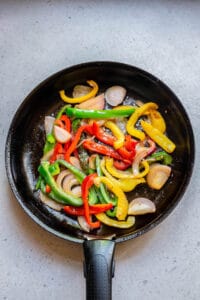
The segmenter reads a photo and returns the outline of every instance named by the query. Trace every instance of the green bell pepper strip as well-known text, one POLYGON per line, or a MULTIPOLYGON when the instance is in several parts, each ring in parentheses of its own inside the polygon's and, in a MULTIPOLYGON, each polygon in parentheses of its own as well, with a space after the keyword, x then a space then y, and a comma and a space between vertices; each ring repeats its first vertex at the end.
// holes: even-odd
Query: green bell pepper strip
POLYGON ((49 133, 46 137, 45 145, 44 146, 43 150, 43 154, 45 154, 54 148, 56 142, 55 138, 52 133, 49 133))
POLYGON ((49 170, 52 176, 55 176, 59 174, 60 173, 60 169, 59 164, 58 162, 55 162, 51 164, 50 163, 49 170))
POLYGON ((61 108, 58 112, 56 116, 56 119, 60 119, 60 117, 64 114, 67 107, 72 107, 70 106, 72 105, 68 104, 62 107, 61 108))
POLYGON ((66 161, 61 159, 59 159, 54 162, 57 163, 65 167, 71 171, 75 176, 79 182, 80 183, 82 183, 83 180, 86 176, 82 171, 66 161))
POLYGON ((159 151, 154 153, 148 157, 147 158, 146 160, 149 162, 161 161, 162 163, 166 165, 170 165, 172 162, 172 156, 166 152, 164 151, 159 151))
POLYGON ((39 167, 38 170, 40 174, 45 181, 50 187, 52 192, 49 193, 49 196, 55 200, 60 202, 61 203, 76 206, 81 206, 83 203, 82 199, 68 194, 63 191, 59 188, 49 170, 49 162, 45 161, 43 161, 39 167))
MULTIPOLYGON (((66 161, 61 159, 55 161, 54 165, 59 164, 65 167, 71 171, 75 176, 79 182, 79 183, 83 183, 82 182, 86 176, 83 172, 66 161)), ((98 201, 97 195, 95 191, 95 187, 93 187, 90 189, 89 196, 89 204, 91 204, 92 205, 97 203, 98 201)), ((56 200, 55 197, 52 192, 48 195, 51 197, 56 200)), ((49 166, 49 171, 51 171, 52 165, 49 166)))
POLYGON ((69 107, 67 107, 65 111, 66 115, 70 116, 68 117, 86 118, 103 119, 110 118, 127 117, 133 114, 135 110, 135 108, 121 109, 117 110, 87 110, 69 107))
MULTIPOLYGON (((71 171, 76 177, 79 182, 82 183, 82 182, 87 175, 80 170, 69 163, 67 161, 59 159, 59 160, 55 161, 57 162, 71 171)), ((97 195, 95 191, 95 187, 93 187, 90 189, 89 196, 89 204, 93 205, 97 203, 98 201, 97 195)))
POLYGON ((73 133, 77 133, 76 132, 81 125, 81 119, 74 119, 72 122, 72 129, 73 133))
POLYGON ((42 178, 43 177, 39 176, 35 185, 35 189, 36 191, 40 189, 41 189, 42 179, 42 178))

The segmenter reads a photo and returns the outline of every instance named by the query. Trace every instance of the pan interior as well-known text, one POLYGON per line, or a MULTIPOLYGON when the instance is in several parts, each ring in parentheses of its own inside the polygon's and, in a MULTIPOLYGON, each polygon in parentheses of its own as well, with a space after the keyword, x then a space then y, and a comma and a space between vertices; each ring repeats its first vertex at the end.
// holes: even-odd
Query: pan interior
POLYGON ((145 102, 153 101, 159 105, 159 110, 166 120, 168 136, 176 143, 176 149, 173 155, 173 173, 169 181, 161 191, 154 191, 148 188, 144 185, 138 186, 133 192, 128 194, 128 200, 138 196, 143 196, 153 200, 155 202, 157 209, 156 213, 143 216, 136 217, 136 223, 134 227, 128 230, 117 230, 113 228, 105 227, 98 231, 91 234, 91 237, 97 237, 104 238, 107 236, 114 236, 118 242, 135 237, 142 234, 156 225, 168 215, 178 202, 183 194, 188 183, 192 170, 194 158, 194 143, 193 134, 190 122, 186 113, 181 103, 169 88, 159 80, 148 73, 134 67, 118 63, 108 62, 96 62, 94 63, 87 63, 66 69, 52 76, 38 86, 22 103, 15 115, 8 134, 6 149, 6 165, 9 181, 12 189, 17 199, 28 214, 39 224, 46 229, 60 237, 77 242, 82 242, 85 237, 84 233, 79 229, 75 220, 55 211, 40 202, 38 192, 34 191, 35 184, 38 177, 37 169, 41 158, 45 135, 43 125, 45 116, 53 114, 64 104, 59 98, 58 91, 63 88, 69 91, 77 84, 84 83, 89 79, 95 80, 99 85, 102 90, 113 85, 122 85, 127 89, 129 98, 139 99, 145 102))

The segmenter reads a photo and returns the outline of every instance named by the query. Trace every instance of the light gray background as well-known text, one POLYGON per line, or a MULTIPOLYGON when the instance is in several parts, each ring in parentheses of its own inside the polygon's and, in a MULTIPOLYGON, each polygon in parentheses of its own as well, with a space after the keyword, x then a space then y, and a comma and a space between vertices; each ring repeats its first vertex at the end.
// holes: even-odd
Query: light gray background
POLYGON ((194 1, 72 1, 8 1, 0 1, 0 134, 1 138, 0 149, 1 174, 0 193, 0 299, 40 300, 69 299, 85 299, 85 284, 82 269, 82 246, 64 241, 49 234, 39 227, 25 214, 12 195, 6 179, 4 163, 4 149, 7 132, 14 113, 27 94, 42 80, 61 69, 81 62, 101 60, 112 60, 131 64, 151 72, 165 82, 180 98, 191 119, 196 139, 196 162, 191 182, 181 202, 170 216, 157 228, 139 238, 117 246, 115 258, 116 262, 115 276, 113 280, 113 299, 173 300, 200 299, 200 184, 199 180, 200 116, 199 100, 200 96, 200 1, 194 1))

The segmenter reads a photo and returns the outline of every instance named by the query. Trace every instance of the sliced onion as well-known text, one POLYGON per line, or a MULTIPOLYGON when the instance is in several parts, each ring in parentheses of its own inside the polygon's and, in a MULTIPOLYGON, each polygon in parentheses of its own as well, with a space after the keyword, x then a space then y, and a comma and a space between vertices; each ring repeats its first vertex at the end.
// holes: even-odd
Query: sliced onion
POLYGON ((82 193, 81 185, 77 186, 74 186, 76 187, 72 188, 71 192, 74 196, 79 197, 81 197, 82 193))
POLYGON ((51 116, 45 116, 44 125, 45 130, 46 134, 47 135, 51 133, 53 129, 54 121, 55 123, 55 118, 51 116))
POLYGON ((139 167, 140 163, 145 156, 146 158, 146 156, 148 152, 148 148, 144 147, 142 147, 138 150, 137 150, 132 166, 133 175, 138 175, 139 173, 139 167))
POLYGON ((77 179, 75 178, 73 174, 71 174, 67 176, 63 179, 62 186, 63 190, 67 193, 71 193, 72 191, 72 187, 76 185, 79 185, 79 183, 77 179))
POLYGON ((75 106, 78 108, 81 109, 87 109, 102 110, 104 109, 105 103, 104 94, 101 94, 95 97, 85 101, 75 106))
POLYGON ((72 98, 75 98, 83 96, 89 93, 92 89, 91 87, 82 85, 76 85, 73 90, 72 96, 74 97, 72 98))
POLYGON ((128 214, 129 215, 142 215, 150 213, 154 213, 156 211, 156 207, 154 203, 150 200, 147 198, 139 197, 134 199, 129 203, 128 214))
POLYGON ((113 86, 107 89, 105 93, 105 98, 108 104, 110 104, 112 106, 117 106, 121 103, 122 103, 126 95, 126 89, 124 87, 115 85, 117 86, 113 86))
POLYGON ((138 150, 141 146, 141 148, 145 148, 148 149, 147 154, 148 155, 152 154, 151 153, 155 151, 156 147, 156 145, 154 141, 149 138, 146 139, 138 144, 136 147, 138 150), (147 148, 145 145, 145 143, 148 143, 149 145, 147 148))
POLYGON ((81 167, 80 162, 78 158, 74 156, 70 156, 70 160, 69 158, 71 164, 77 168, 81 170, 81 167))
POLYGON ((154 163, 150 165, 149 173, 147 175, 147 184, 153 189, 160 190, 164 185, 167 181, 170 176, 171 172, 171 167, 169 166, 163 165, 159 163, 154 163))
POLYGON ((71 174, 69 170, 64 170, 62 171, 61 171, 57 177, 56 182, 58 186, 58 187, 62 189, 62 183, 65 177, 71 174))
POLYGON ((81 197, 81 188, 80 184, 73 174, 68 170, 63 170, 57 177, 56 182, 59 188, 63 190, 63 191, 67 193, 72 194, 78 197, 81 197))
POLYGON ((79 224, 83 231, 87 232, 91 232, 89 231, 92 230, 92 229, 85 219, 85 217, 83 216, 78 216, 77 219, 79 224))
POLYGON ((69 132, 62 128, 56 125, 54 125, 53 129, 54 135, 56 139, 59 143, 65 143, 71 139, 71 134, 69 132))
POLYGON ((139 172, 139 167, 140 163, 146 156, 151 154, 156 148, 155 142, 150 139, 146 139, 148 140, 142 142, 138 144, 137 143, 136 149, 136 153, 132 166, 132 170, 134 175, 137 175, 139 172), (146 141, 150 145, 149 147, 145 147, 144 145, 146 141))
POLYGON ((40 191, 40 195, 39 196, 42 202, 44 203, 51 208, 56 210, 59 211, 65 206, 61 204, 56 202, 40 191))

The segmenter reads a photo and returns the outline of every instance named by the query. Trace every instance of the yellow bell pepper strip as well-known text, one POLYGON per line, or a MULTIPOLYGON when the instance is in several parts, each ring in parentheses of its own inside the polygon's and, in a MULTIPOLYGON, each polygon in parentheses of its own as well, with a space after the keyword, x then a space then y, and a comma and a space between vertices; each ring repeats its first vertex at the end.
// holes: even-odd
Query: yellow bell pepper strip
POLYGON ((143 178, 133 178, 117 179, 115 178, 106 170, 105 165, 105 159, 102 159, 101 162, 101 167, 102 171, 106 177, 112 181, 115 186, 119 186, 124 192, 129 192, 133 190, 138 184, 144 183, 147 181, 143 178))
POLYGON ((120 148, 124 145, 125 137, 123 133, 119 127, 113 122, 112 121, 108 121, 105 123, 105 127, 106 127, 111 130, 111 131, 116 138, 118 140, 114 141, 113 145, 115 149, 119 149, 120 148))
POLYGON ((125 179, 119 179, 118 181, 121 188, 124 192, 129 192, 135 189, 135 187, 139 184, 145 183, 147 181, 143 178, 130 178, 125 179))
POLYGON ((123 179, 130 178, 141 178, 145 176, 149 171, 149 165, 147 161, 142 161, 141 164, 143 166, 144 170, 139 173, 135 175, 128 171, 122 171, 115 168, 113 164, 113 158, 107 157, 106 156, 105 161, 106 168, 111 175, 117 178, 125 178, 123 179))
POLYGON ((88 80, 87 82, 93 89, 87 94, 83 96, 75 98, 69 97, 65 94, 65 90, 60 90, 59 92, 60 96, 63 101, 71 104, 80 103, 85 101, 95 96, 97 93, 99 89, 98 85, 95 81, 91 80, 88 80))
POLYGON ((137 129, 134 127, 139 118, 147 112, 145 111, 152 109, 156 109, 158 108, 157 104, 152 102, 149 102, 145 104, 138 108, 136 108, 135 112, 132 114, 127 123, 126 128, 128 133, 133 136, 141 140, 143 140, 145 139, 145 135, 142 131, 137 129))
POLYGON ((161 114, 157 110, 153 110, 151 109, 149 113, 149 117, 151 122, 151 125, 156 128, 163 133, 166 131, 166 124, 164 119, 161 114))
POLYGON ((95 215, 98 220, 104 224, 108 226, 109 226, 122 229, 127 229, 131 227, 135 224, 135 218, 134 216, 130 216, 124 221, 118 221, 114 219, 109 218, 105 213, 100 213, 95 215))
POLYGON ((171 153, 175 150, 176 146, 170 139, 156 128, 155 128, 150 124, 144 121, 141 121, 141 125, 143 129, 150 138, 158 145, 167 152, 170 153, 171 153))
POLYGON ((125 220, 126 217, 128 212, 128 201, 125 194, 124 193, 119 187, 114 185, 113 182, 106 177, 102 176, 94 178, 94 184, 98 187, 99 187, 101 183, 105 184, 110 191, 116 196, 118 200, 117 201, 116 218, 121 221, 121 220, 125 220))

